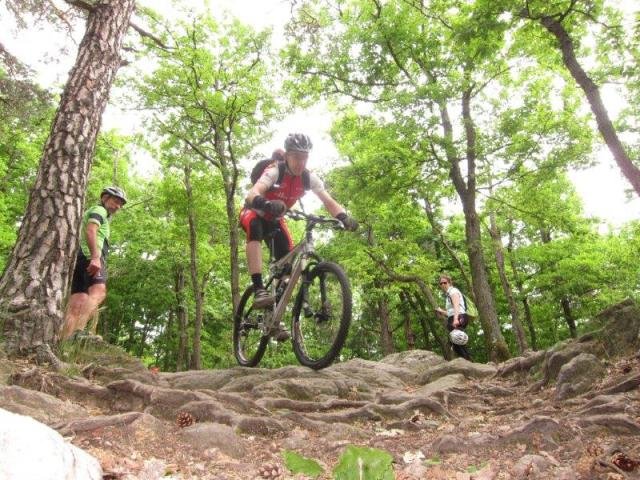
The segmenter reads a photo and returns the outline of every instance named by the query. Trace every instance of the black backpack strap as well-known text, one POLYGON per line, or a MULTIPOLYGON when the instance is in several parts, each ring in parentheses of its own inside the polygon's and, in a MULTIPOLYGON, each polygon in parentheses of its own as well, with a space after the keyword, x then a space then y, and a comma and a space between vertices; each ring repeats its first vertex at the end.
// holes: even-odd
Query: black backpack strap
POLYGON ((279 172, 278 174, 278 178, 276 182, 276 184, 281 184, 283 179, 286 172, 286 162, 277 162, 279 172))
POLYGON ((310 173, 306 168, 303 172, 302 177, 303 187, 305 191, 306 191, 310 190, 311 186, 310 173))

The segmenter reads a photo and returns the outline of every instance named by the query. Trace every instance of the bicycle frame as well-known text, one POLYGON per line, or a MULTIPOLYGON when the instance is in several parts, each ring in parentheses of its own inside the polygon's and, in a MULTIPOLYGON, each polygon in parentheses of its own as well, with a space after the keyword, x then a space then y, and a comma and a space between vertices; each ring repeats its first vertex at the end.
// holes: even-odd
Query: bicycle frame
POLYGON ((269 267, 269 277, 265 283, 266 288, 270 289, 276 299, 270 307, 254 309, 252 302, 255 292, 253 285, 247 287, 234 314, 234 327, 233 331, 234 353, 241 366, 256 367, 264 355, 270 336, 281 331, 280 326, 287 310, 287 305, 293 301, 292 310, 291 340, 294 354, 301 364, 317 370, 330 365, 338 355, 346 339, 351 319, 352 297, 348 279, 342 267, 334 262, 322 260, 315 252, 312 232, 317 225, 329 224, 336 229, 344 229, 343 224, 339 220, 290 210, 286 216, 295 220, 306 220, 304 236, 285 256, 274 262, 273 255, 275 245, 271 243, 269 267))
MULTIPOLYGON (((291 270, 288 283, 277 304, 275 305, 272 317, 271 324, 276 325, 282 320, 285 310, 291 299, 294 290, 298 283, 303 271, 307 268, 309 257, 314 255, 315 250, 313 245, 312 230, 316 223, 311 223, 306 227, 305 236, 289 253, 280 259, 270 264, 270 271, 276 272, 287 264, 291 264, 291 270)), ((270 282, 276 279, 275 274, 272 274, 270 282)))

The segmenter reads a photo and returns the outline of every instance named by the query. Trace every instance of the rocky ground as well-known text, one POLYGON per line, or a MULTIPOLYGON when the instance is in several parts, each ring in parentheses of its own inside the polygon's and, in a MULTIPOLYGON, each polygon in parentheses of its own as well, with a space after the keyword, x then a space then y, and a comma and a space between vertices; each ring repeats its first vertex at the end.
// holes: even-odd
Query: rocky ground
POLYGON ((355 359, 318 372, 295 366, 271 370, 239 368, 224 370, 153 374, 134 360, 113 362, 106 350, 93 346, 92 361, 81 364, 76 372, 57 372, 26 362, 3 362, 6 385, 0 385, 0 408, 33 417, 50 426, 100 461, 106 479, 209 479, 312 478, 287 469, 284 452, 293 452, 318 462, 324 470, 315 478, 334 479, 344 452, 353 445, 385 450, 392 456, 392 476, 359 476, 357 471, 339 478, 456 479, 640 479, 640 358, 637 354, 640 319, 636 309, 628 316, 628 343, 606 336, 590 335, 496 365, 476 364, 460 359, 448 362, 428 351, 411 351, 390 355, 378 363, 355 359))

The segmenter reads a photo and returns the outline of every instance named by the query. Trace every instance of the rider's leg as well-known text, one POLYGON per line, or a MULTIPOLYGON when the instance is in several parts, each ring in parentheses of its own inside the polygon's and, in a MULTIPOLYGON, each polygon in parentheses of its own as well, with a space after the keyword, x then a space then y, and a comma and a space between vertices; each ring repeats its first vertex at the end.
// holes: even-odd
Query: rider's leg
POLYGON ((246 253, 249 272, 251 276, 254 288, 258 288, 263 287, 262 278, 262 249, 261 242, 256 240, 246 241, 246 253))
POLYGON ((106 284, 102 283, 98 283, 89 287, 88 300, 85 306, 86 309, 83 314, 79 319, 78 325, 78 329, 83 330, 86 326, 90 318, 95 312, 99 306, 106 298, 106 284))
POLYGON ((249 272, 251 276, 253 286, 255 290, 264 288, 262 277, 262 252, 261 243, 264 237, 264 229, 263 220, 258 216, 256 212, 250 209, 245 208, 241 211, 240 218, 240 223, 246 234, 246 245, 245 249, 249 272))
POLYGON ((65 315, 65 322, 61 336, 63 340, 70 337, 75 331, 84 329, 90 317, 104 300, 106 296, 106 285, 102 283, 92 285, 88 289, 88 293, 75 293, 70 296, 65 315))
POLYGON ((88 300, 89 296, 87 293, 75 293, 70 296, 65 313, 65 320, 61 336, 61 340, 67 339, 77 328, 80 316, 85 309, 84 307, 88 300))
POLYGON ((90 260, 80 251, 77 256, 71 284, 71 295, 68 301, 61 336, 63 340, 69 338, 75 331, 83 329, 94 310, 104 299, 106 295, 106 284, 107 275, 104 260, 101 260, 101 269, 93 276, 89 275, 87 268, 90 260))
POLYGON ((245 208, 241 213, 240 218, 240 222, 247 235, 246 250, 247 261, 254 291, 254 299, 253 306, 256 308, 265 308, 273 304, 275 299, 264 287, 262 276, 262 254, 261 241, 263 240, 265 232, 265 221, 257 215, 255 211, 245 208))

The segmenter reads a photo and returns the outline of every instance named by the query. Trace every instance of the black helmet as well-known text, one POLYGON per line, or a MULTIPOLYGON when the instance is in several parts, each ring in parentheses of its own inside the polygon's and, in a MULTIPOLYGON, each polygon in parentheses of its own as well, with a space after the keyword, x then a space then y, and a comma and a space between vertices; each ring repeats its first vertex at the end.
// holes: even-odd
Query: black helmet
POLYGON ((107 194, 113 196, 122 200, 124 206, 127 202, 126 196, 124 192, 120 187, 115 186, 111 186, 109 187, 105 187, 102 191, 100 196, 102 197, 103 195, 107 194))
POLYGON ((310 138, 306 134, 298 133, 290 133, 285 140, 284 145, 286 151, 310 152, 313 146, 310 138))

